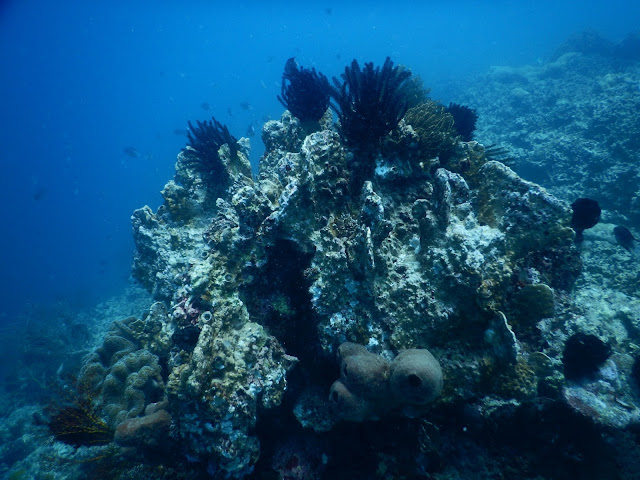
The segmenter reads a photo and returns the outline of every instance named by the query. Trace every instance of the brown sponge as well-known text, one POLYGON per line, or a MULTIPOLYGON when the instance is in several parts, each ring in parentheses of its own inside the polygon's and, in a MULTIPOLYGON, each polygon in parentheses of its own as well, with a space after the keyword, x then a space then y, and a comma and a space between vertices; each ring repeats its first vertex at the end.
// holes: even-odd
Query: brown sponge
POLYGON ((362 397, 354 394, 345 386, 341 380, 336 380, 332 385, 330 392, 329 399, 330 405, 332 410, 335 415, 344 420, 356 422, 361 422, 374 417, 374 409, 371 403, 362 397))
POLYGON ((359 395, 372 400, 381 398, 388 395, 388 383, 390 367, 388 361, 380 356, 367 351, 363 353, 349 356, 343 359, 341 366, 341 380, 352 393, 359 395))
POLYGON ((389 383, 392 392, 396 399, 405 404, 424 405, 434 401, 442 393, 443 383, 443 375, 439 362, 427 349, 408 349, 400 352, 392 362, 389 383))

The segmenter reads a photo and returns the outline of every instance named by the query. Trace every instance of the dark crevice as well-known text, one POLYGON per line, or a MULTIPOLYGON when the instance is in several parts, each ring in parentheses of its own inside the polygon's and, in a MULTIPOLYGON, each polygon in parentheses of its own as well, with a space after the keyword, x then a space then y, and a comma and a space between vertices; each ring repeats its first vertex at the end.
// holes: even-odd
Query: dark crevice
POLYGON ((273 245, 267 248, 267 263, 252 273, 254 280, 242 291, 243 299, 253 320, 263 325, 269 333, 278 339, 288 354, 298 357, 301 361, 311 359, 317 351, 317 337, 309 290, 310 283, 303 272, 310 267, 314 252, 305 252, 296 242, 286 239, 277 239, 273 245))

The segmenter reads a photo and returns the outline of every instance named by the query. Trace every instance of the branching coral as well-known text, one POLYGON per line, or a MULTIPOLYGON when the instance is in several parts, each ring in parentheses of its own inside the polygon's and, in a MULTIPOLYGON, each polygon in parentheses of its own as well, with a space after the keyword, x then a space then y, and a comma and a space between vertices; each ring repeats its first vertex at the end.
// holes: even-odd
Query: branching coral
POLYGON ((366 63, 362 69, 355 59, 341 76, 343 81, 334 77, 333 81, 334 85, 331 89, 332 106, 339 116, 341 134, 349 147, 364 149, 375 148, 379 143, 380 139, 398 125, 407 110, 407 101, 404 89, 411 72, 393 64, 388 56, 382 67, 374 67, 373 63, 366 63))
POLYGON ((187 134, 189 145, 195 154, 187 156, 189 164, 201 173, 208 182, 225 185, 228 180, 228 174, 224 164, 220 158, 218 151, 225 143, 228 147, 232 158, 236 157, 238 152, 237 139, 231 135, 227 127, 213 118, 209 121, 201 122, 197 120, 197 128, 188 122, 189 130, 187 134))
POLYGON ((310 70, 303 67, 300 68, 293 57, 287 60, 282 78, 281 95, 277 97, 281 104, 302 122, 318 122, 329 106, 329 96, 330 86, 326 76, 321 73, 316 72, 315 67, 310 70))
POLYGON ((463 141, 467 142, 473 140, 473 134, 475 130, 478 117, 477 112, 472 108, 462 105, 454 103, 450 103, 446 110, 450 114, 454 117, 454 126, 463 141))

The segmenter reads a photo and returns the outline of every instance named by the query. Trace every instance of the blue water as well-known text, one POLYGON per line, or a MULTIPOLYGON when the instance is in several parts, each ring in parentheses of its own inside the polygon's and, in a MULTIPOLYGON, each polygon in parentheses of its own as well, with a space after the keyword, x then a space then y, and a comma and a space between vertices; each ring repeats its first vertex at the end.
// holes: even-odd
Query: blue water
POLYGON ((175 158, 186 139, 173 131, 185 129, 187 121, 217 117, 238 137, 244 136, 250 124, 254 126, 252 162, 257 164, 262 148, 259 132, 265 118, 278 118, 283 109, 276 99, 285 60, 293 55, 302 66, 313 66, 330 77, 339 75, 352 59, 382 63, 387 54, 397 63, 408 65, 432 88, 432 97, 446 102, 455 99, 457 83, 493 65, 533 64, 546 57, 570 34, 588 27, 617 42, 639 25, 640 3, 627 0, 600 1, 444 2, 245 2, 84 2, 4 1, 0 5, 0 163, 0 218, 2 222, 0 276, 0 325, 15 322, 29 304, 60 300, 84 307, 120 291, 128 283, 133 247, 129 218, 133 210, 147 203, 155 209, 161 202, 159 191, 172 176, 175 158))

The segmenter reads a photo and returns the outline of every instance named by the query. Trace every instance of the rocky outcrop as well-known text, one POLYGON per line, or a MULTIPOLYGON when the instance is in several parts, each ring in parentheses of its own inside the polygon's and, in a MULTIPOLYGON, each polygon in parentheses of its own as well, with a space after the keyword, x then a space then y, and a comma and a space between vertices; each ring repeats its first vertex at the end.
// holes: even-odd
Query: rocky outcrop
MULTIPOLYGON (((486 158, 484 146, 476 142, 458 143, 445 164, 421 157, 412 127, 403 121, 375 159, 375 171, 353 183, 354 153, 345 148, 336 130, 324 118, 319 131, 309 133, 286 111, 281 120, 268 122, 262 130, 266 151, 255 179, 250 176, 242 143, 234 160, 224 146, 219 153, 229 173, 228 189, 211 191, 199 173, 179 155, 176 178, 164 190, 165 204, 154 213, 148 206, 134 212, 135 277, 159 299, 145 318, 120 322, 85 364, 84 375, 103 405, 117 405, 109 415, 119 444, 144 454, 165 440, 172 445, 168 463, 186 459, 193 470, 214 478, 242 478, 252 474, 261 455, 271 455, 274 466, 282 452, 268 447, 287 421, 330 437, 339 420, 391 422, 410 417, 425 454, 439 457, 447 452, 426 438, 427 426, 413 417, 432 416, 446 429, 446 412, 462 404, 482 422, 510 425, 508 419, 541 406, 539 394, 555 399, 549 415, 557 414, 556 403, 576 415, 588 415, 588 393, 596 396, 605 391, 563 377, 563 341, 585 327, 578 320, 571 292, 582 267, 570 227, 570 207, 538 185, 525 181, 505 165, 486 158), (345 360, 337 347, 358 344, 356 355, 345 360), (343 372, 334 373, 336 353, 343 372), (115 399, 138 399, 133 406, 115 399), (331 409, 331 402, 351 409, 331 409)), ((614 421, 601 415, 599 422, 619 426, 634 419, 633 391, 623 388, 631 413, 614 421)), ((630 358, 626 348, 618 346, 602 368, 612 369, 610 362, 630 358)), ((287 442, 286 458, 303 463, 302 454, 287 442)), ((322 461, 329 470, 339 453, 322 461)))
POLYGON ((544 186, 556 196, 572 201, 580 197, 596 198, 604 208, 613 212, 617 219, 624 215, 640 222, 640 173, 638 158, 640 147, 640 120, 636 112, 640 109, 640 66, 637 61, 627 60, 615 55, 612 49, 585 48, 584 42, 566 44, 551 60, 535 65, 520 67, 494 67, 461 96, 464 101, 478 110, 479 118, 476 138, 488 144, 497 144, 508 149, 515 160, 514 167, 519 174, 544 186))

